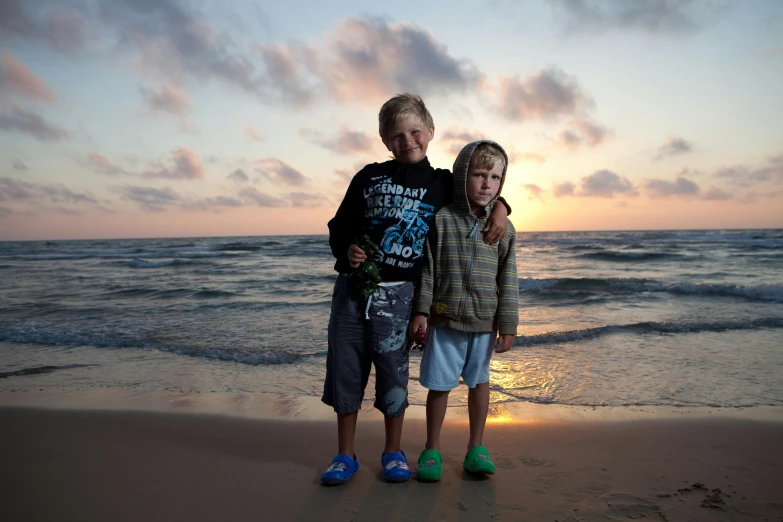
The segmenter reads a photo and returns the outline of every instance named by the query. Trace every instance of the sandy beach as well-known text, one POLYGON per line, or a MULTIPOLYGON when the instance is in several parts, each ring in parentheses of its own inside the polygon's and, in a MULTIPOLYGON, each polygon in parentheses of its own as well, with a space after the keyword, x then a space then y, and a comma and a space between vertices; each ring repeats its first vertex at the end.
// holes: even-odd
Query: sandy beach
MULTIPOLYGON (((491 418, 485 440, 499 469, 495 476, 480 480, 461 471, 467 432, 464 412, 455 407, 444 430, 444 478, 438 483, 387 484, 379 477, 383 432, 381 416, 371 411, 362 411, 356 444, 362 467, 345 487, 321 487, 318 477, 334 452, 335 435, 328 408, 293 400, 255 398, 254 407, 238 410, 205 403, 172 398, 158 411, 136 411, 114 407, 119 399, 87 402, 89 408, 60 407, 44 408, 12 403, 7 393, 0 402, 0 444, 6 450, 0 489, 3 499, 3 521, 216 521, 301 520, 370 521, 511 520, 584 521, 644 518, 655 520, 783 520, 783 423, 779 409, 768 410, 762 418, 754 410, 685 412, 620 409, 566 409, 553 406, 532 406, 491 418)), ((412 408, 404 429, 404 446, 413 464, 424 444, 424 425, 420 408, 412 408)))

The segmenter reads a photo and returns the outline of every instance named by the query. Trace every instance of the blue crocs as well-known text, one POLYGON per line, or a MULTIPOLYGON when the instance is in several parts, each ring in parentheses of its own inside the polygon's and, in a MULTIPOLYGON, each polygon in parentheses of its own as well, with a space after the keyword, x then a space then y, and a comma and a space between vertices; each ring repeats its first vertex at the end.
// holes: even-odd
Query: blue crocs
POLYGON ((402 482, 407 481, 411 478, 412 474, 408 465, 407 459, 403 451, 398 452, 384 453, 383 452, 381 461, 383 470, 383 478, 389 482, 402 482))
POLYGON ((330 465, 321 476, 322 483, 326 485, 338 485, 343 484, 348 481, 355 472, 359 469, 360 465, 357 457, 351 458, 342 454, 338 454, 332 461, 330 465))

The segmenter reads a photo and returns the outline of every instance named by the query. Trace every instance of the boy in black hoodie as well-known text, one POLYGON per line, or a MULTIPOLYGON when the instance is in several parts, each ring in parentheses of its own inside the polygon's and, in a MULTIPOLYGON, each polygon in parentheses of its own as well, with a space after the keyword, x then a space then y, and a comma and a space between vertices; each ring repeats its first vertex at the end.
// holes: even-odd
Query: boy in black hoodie
MULTIPOLYGON (((425 240, 435 213, 452 198, 453 177, 448 170, 431 168, 426 156, 428 146, 434 135, 434 125, 431 115, 419 96, 406 93, 388 100, 379 112, 379 131, 384 144, 393 156, 393 160, 368 165, 355 175, 335 216, 328 224, 330 246, 336 259, 335 270, 339 273, 334 289, 328 332, 327 369, 322 400, 337 412, 338 436, 338 453, 321 477, 324 484, 343 484, 360 468, 354 450, 356 423, 372 363, 376 370, 376 396, 374 406, 384 414, 386 439, 381 461, 384 479, 391 482, 405 482, 412 476, 405 455, 401 448, 401 434, 407 398, 409 344, 406 335, 414 295, 414 282, 418 282, 421 274, 425 240), (367 275, 366 261, 373 261, 382 282, 376 286, 362 280, 361 274, 367 275), (377 247, 366 252, 356 244, 366 235, 377 247)), ((496 205, 484 232, 484 241, 495 243, 505 235, 508 225, 506 205, 496 205)))

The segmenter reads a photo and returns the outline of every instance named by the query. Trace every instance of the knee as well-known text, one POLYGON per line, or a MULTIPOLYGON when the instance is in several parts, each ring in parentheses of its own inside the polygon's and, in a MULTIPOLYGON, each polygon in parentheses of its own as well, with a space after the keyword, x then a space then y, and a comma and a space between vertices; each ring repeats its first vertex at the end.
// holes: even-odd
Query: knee
POLYGON ((385 416, 392 417, 396 417, 402 415, 407 405, 407 389, 400 387, 395 387, 384 394, 378 408, 385 416))

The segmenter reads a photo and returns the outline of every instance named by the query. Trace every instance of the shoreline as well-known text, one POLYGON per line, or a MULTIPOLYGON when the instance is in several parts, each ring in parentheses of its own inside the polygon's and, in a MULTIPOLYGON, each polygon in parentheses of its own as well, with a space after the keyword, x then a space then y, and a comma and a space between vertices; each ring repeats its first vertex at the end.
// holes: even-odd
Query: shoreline
MULTIPOLYGON (((260 393, 185 393, 157 390, 135 390, 111 389, 86 389, 75 391, 50 391, 0 392, 0 408, 29 408, 59 410, 87 410, 162 413, 177 413, 219 415, 259 420, 335 421, 333 410, 313 396, 260 393)), ((759 406, 730 408, 722 407, 644 406, 578 406, 521 402, 491 403, 487 424, 589 422, 652 420, 666 420, 684 418, 710 418, 766 421, 783 423, 783 406, 759 406)), ((447 421, 461 423, 468 421, 467 406, 450 404, 447 413, 447 421)), ((364 399, 359 419, 381 420, 382 416, 372 405, 372 400, 364 399)), ((425 420, 425 406, 410 405, 406 411, 406 419, 425 420)))

